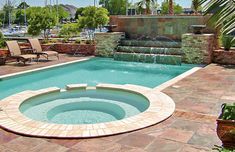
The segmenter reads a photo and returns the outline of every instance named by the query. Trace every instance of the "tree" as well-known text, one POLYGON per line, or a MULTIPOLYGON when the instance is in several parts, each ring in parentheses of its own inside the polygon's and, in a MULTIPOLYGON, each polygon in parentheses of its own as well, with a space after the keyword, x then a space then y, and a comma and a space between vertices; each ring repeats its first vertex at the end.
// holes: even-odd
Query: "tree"
POLYGON ((100 26, 102 26, 108 23, 109 19, 108 14, 108 10, 104 8, 99 8, 92 6, 88 6, 90 7, 86 7, 82 13, 82 17, 80 17, 78 21, 80 25, 81 29, 82 28, 94 29, 100 26))
POLYGON ((155 0, 142 0, 137 3, 139 10, 145 10, 145 13, 143 14, 151 14, 151 6, 155 4, 155 0))
POLYGON ((112 15, 125 15, 126 13, 126 9, 128 8, 125 8, 131 4, 127 1, 129 0, 100 0, 99 3, 101 5, 108 10, 109 14, 112 15))
POLYGON ((4 23, 6 24, 10 24, 14 22, 15 18, 15 12, 13 4, 9 2, 9 3, 3 6, 3 18, 4 16, 3 20, 4 18, 4 23))
POLYGON ((80 31, 78 23, 72 23, 68 24, 64 24, 61 30, 60 31, 59 35, 62 36, 69 38, 70 37, 77 36, 78 35, 80 31))
POLYGON ((98 8, 95 14, 95 18, 97 27, 99 27, 100 28, 100 32, 101 31, 101 27, 108 23, 109 21, 108 13, 109 13, 107 9, 103 8, 98 8))
POLYGON ((18 5, 17 9, 25 9, 30 7, 31 6, 26 3, 27 2, 22 2, 18 5))
POLYGON ((25 19, 24 14, 25 14, 24 10, 19 9, 16 11, 16 15, 15 22, 17 24, 23 25, 25 23, 25 19))
MULTIPOLYGON (((221 0, 217 1, 213 0, 201 0, 201 4, 203 4, 203 9, 205 12, 204 16, 205 15, 212 13, 213 13, 211 17, 210 16, 209 24, 215 25, 215 27, 220 27, 221 29, 222 34, 230 34, 234 32, 235 32, 235 1, 233 0, 221 0)), ((235 41, 235 37, 234 37, 232 41, 235 41)))
POLYGON ((192 9, 194 10, 195 14, 198 14, 198 12, 201 8, 200 0, 192 0, 192 9))
MULTIPOLYGON (((168 0, 164 0, 166 1, 162 2, 161 11, 162 14, 168 14, 169 12, 169 1, 168 0)), ((173 4, 174 8, 174 14, 179 14, 183 12, 183 8, 178 4, 173 3, 175 4, 173 4)))
MULTIPOLYGON (((57 15, 58 21, 62 21, 64 19, 69 17, 69 13, 66 11, 64 9, 61 5, 57 6, 58 5, 54 5, 51 10, 53 10, 51 11, 55 14, 57 14, 58 11, 58 17, 57 15)), ((48 5, 48 9, 51 9, 49 7, 48 5)))
POLYGON ((173 0, 169 0, 169 14, 172 15, 174 14, 174 7, 173 0))
POLYGON ((4 36, 0 30, 0 48, 5 47, 5 41, 4 36))
POLYGON ((83 12, 85 8, 83 7, 79 7, 81 8, 78 8, 75 15, 75 19, 79 19, 80 16, 82 16, 82 12, 83 12))
POLYGON ((4 20, 4 13, 0 11, 0 27, 2 27, 4 23, 3 24, 4 20))
POLYGON ((57 21, 56 19, 56 15, 51 11, 47 8, 41 8, 36 11, 38 12, 31 12, 30 18, 29 22, 28 33, 35 36, 40 34, 42 30, 44 33, 44 37, 47 38, 48 38, 48 32, 52 27, 56 25, 57 21))
POLYGON ((93 32, 95 29, 96 28, 100 27, 108 23, 109 22, 108 11, 107 9, 103 8, 99 8, 92 6, 88 6, 90 7, 86 7, 82 13, 82 15, 83 16, 79 17, 78 22, 80 26, 80 28, 84 28, 89 30, 88 31, 90 39, 93 39, 93 32))
POLYGON ((29 20, 32 18, 30 17, 34 15, 33 14, 37 13, 35 12, 40 12, 42 8, 43 7, 30 7, 26 9, 27 20, 28 19, 29 20))

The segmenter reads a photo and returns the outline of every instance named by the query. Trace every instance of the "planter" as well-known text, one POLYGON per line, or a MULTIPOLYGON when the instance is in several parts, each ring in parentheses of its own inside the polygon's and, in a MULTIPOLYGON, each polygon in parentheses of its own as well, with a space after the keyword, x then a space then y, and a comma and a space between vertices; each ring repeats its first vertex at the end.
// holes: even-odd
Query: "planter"
POLYGON ((75 52, 79 54, 88 55, 94 55, 96 47, 96 45, 92 44, 82 44, 66 43, 62 43, 60 44, 58 43, 53 46, 53 48, 54 50, 60 53, 74 54, 75 52))
POLYGON ((56 44, 53 43, 49 43, 51 44, 41 44, 42 50, 45 51, 49 48, 49 50, 54 50, 54 45, 56 44))
POLYGON ((235 65, 235 49, 230 49, 230 51, 222 50, 224 49, 220 49, 218 50, 214 50, 213 53, 213 62, 215 63, 227 65, 235 65))
POLYGON ((223 143, 223 147, 228 148, 235 148, 235 120, 225 120, 217 119, 217 134, 219 138, 222 142, 223 143))

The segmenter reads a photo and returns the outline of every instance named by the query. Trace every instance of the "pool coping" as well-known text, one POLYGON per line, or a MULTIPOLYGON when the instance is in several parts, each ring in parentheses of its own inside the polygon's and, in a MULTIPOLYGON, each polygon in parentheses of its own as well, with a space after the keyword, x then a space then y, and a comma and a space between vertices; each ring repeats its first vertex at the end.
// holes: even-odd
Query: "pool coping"
POLYGON ((18 75, 25 74, 29 73, 43 70, 48 69, 49 69, 62 66, 66 65, 80 62, 89 60, 95 57, 93 57, 92 55, 92 57, 88 57, 76 60, 63 63, 61 63, 57 64, 44 67, 37 68, 30 70, 23 71, 9 74, 4 75, 0 76, 0 79, 3 79, 16 76, 18 75))
POLYGON ((158 86, 154 88, 152 88, 156 91, 161 91, 167 88, 168 87, 169 87, 185 78, 199 70, 203 68, 201 67, 195 67, 181 74, 174 78, 169 80, 158 86))
MULTIPOLYGON (((33 97, 44 94, 55 92, 60 92, 62 89, 55 87, 33 91, 28 90, 11 96, 4 99, 0 102, 0 126, 5 129, 13 132, 19 134, 30 136, 42 137, 59 138, 87 138, 119 134, 133 131, 148 127, 154 125, 163 121, 168 118, 174 113, 175 109, 175 103, 170 97, 163 93, 159 91, 145 87, 134 85, 128 84, 124 85, 104 84, 99 84, 95 87, 98 89, 100 88, 111 89, 118 89, 126 91, 130 91, 141 95, 147 98, 150 103, 150 105, 147 110, 142 113, 138 115, 134 116, 124 119, 116 121, 104 123, 81 125, 74 125, 52 124, 33 120, 25 116, 20 112, 19 108, 22 103, 26 100, 33 97)), ((72 89, 88 89, 88 86, 85 84, 72 85, 68 85, 67 88, 72 89)))

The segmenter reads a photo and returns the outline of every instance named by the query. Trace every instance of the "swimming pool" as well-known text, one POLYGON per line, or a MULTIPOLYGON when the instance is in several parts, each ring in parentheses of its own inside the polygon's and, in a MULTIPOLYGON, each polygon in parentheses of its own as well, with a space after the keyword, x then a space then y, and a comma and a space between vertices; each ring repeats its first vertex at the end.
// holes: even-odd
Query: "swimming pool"
POLYGON ((68 84, 85 83, 91 86, 101 83, 120 84, 132 84, 144 86, 148 87, 153 88, 183 73, 193 68, 196 65, 191 65, 183 64, 180 66, 171 65, 151 64, 144 63, 126 62, 114 61, 113 59, 99 58, 92 58, 92 59, 85 61, 70 64, 52 68, 20 75, 15 76, 7 78, 0 79, 0 99, 2 99, 13 94, 26 90, 35 90, 54 86, 62 88, 68 84))

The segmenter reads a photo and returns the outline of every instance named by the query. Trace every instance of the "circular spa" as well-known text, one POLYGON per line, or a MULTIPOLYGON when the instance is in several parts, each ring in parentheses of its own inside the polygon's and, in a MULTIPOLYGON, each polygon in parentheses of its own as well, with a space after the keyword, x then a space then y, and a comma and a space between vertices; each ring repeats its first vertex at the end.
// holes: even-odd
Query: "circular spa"
POLYGON ((120 90, 100 88, 101 89, 75 89, 67 91, 61 92, 56 92, 35 97, 27 100, 22 103, 20 107, 20 111, 26 116, 31 119, 35 120, 49 123, 62 124, 94 124, 115 121, 131 117, 137 115, 146 110, 149 106, 149 101, 142 95, 131 92, 120 90))
POLYGON ((90 87, 85 84, 75 84, 67 86, 66 91, 55 87, 32 91, 25 91, 11 96, 1 101, 0 106, 1 107, 0 116, 1 120, 0 125, 3 128, 16 133, 32 136, 43 137, 70 138, 85 138, 103 136, 118 134, 132 131, 140 129, 159 123, 171 116, 175 109, 175 105, 172 99, 163 93, 149 88, 133 85, 100 84, 95 87, 90 87))

